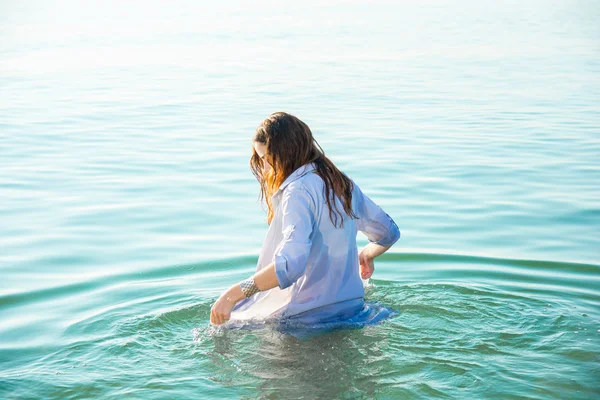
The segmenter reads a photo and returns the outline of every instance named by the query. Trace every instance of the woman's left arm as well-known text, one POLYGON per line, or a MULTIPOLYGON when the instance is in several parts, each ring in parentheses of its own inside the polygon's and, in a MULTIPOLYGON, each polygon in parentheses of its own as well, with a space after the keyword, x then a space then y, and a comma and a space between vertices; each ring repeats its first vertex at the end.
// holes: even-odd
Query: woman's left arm
MULTIPOLYGON (((245 296, 241 289, 240 282, 232 286, 220 296, 220 297, 214 304, 211 310, 210 318, 210 322, 217 325, 225 323, 230 317, 231 312, 236 303, 245 298, 245 296)), ((268 290, 279 286, 274 263, 269 264, 269 265, 253 275, 254 282, 260 291, 268 290)))

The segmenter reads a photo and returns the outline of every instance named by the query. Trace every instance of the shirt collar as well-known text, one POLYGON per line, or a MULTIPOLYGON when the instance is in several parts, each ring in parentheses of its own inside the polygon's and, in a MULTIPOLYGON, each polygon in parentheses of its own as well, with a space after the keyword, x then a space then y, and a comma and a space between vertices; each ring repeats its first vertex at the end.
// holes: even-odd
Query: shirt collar
POLYGON ((274 196, 278 194, 284 190, 287 185, 305 175, 315 170, 316 166, 313 162, 305 164, 297 169, 291 173, 281 185, 274 195, 274 196))

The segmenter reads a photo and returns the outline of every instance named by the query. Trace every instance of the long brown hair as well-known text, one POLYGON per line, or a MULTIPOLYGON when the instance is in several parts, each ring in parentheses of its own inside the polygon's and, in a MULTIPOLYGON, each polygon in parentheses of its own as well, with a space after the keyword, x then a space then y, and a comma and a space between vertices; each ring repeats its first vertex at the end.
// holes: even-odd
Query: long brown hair
POLYGON ((338 227, 338 216, 340 220, 340 226, 343 226, 344 215, 337 207, 335 200, 335 195, 340 199, 345 213, 352 218, 358 218, 352 209, 352 196, 353 184, 351 180, 332 163, 325 155, 323 150, 314 138, 310 129, 306 124, 293 115, 283 112, 275 112, 270 115, 257 127, 253 142, 257 142, 266 146, 266 159, 273 168, 263 177, 263 162, 253 147, 250 162, 251 170, 261 184, 261 198, 265 200, 268 208, 267 213, 267 220, 270 225, 274 215, 274 211, 271 202, 271 197, 290 174, 303 165, 313 162, 316 168, 316 172, 322 179, 324 183, 324 195, 328 205, 330 218, 334 226, 338 227))

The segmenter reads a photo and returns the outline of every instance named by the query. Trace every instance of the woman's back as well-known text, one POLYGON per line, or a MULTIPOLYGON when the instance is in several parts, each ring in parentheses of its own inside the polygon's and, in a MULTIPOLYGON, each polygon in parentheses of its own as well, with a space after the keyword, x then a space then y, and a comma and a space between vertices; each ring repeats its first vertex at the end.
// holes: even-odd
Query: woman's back
MULTIPOLYGON (((352 209, 358 218, 353 218, 342 212, 343 220, 332 218, 325 196, 323 179, 317 174, 313 162, 296 169, 282 184, 272 198, 274 215, 267 233, 257 266, 257 272, 274 261, 279 286, 241 301, 232 311, 231 319, 266 318, 286 318, 300 320, 304 322, 320 321, 353 315, 363 308, 364 286, 359 274, 358 255, 356 241, 357 231, 363 231, 372 243, 379 240, 382 245, 391 245, 399 238, 400 233, 396 225, 386 213, 366 196, 355 183, 352 193, 352 209)), ((335 197, 335 208, 344 211, 340 199, 335 197)))

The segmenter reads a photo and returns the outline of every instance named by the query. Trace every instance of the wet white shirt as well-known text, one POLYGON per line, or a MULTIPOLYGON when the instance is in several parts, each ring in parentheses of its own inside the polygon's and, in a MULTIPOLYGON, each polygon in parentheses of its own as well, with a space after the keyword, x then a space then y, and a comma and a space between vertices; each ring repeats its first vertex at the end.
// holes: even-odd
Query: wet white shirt
POLYGON ((343 227, 335 227, 330 219, 329 210, 323 191, 324 183, 312 163, 298 168, 282 184, 272 198, 274 216, 267 232, 257 265, 257 272, 274 261, 279 286, 236 303, 231 315, 231 320, 278 318, 302 318, 306 321, 321 322, 341 317, 345 318, 361 310, 363 305, 364 285, 359 273, 358 251, 356 241, 358 231, 364 233, 370 241, 385 246, 393 245, 400 238, 400 232, 395 222, 354 184, 352 196, 352 208, 359 219, 353 219, 345 215, 342 203, 336 198, 337 207, 345 216, 343 227))

